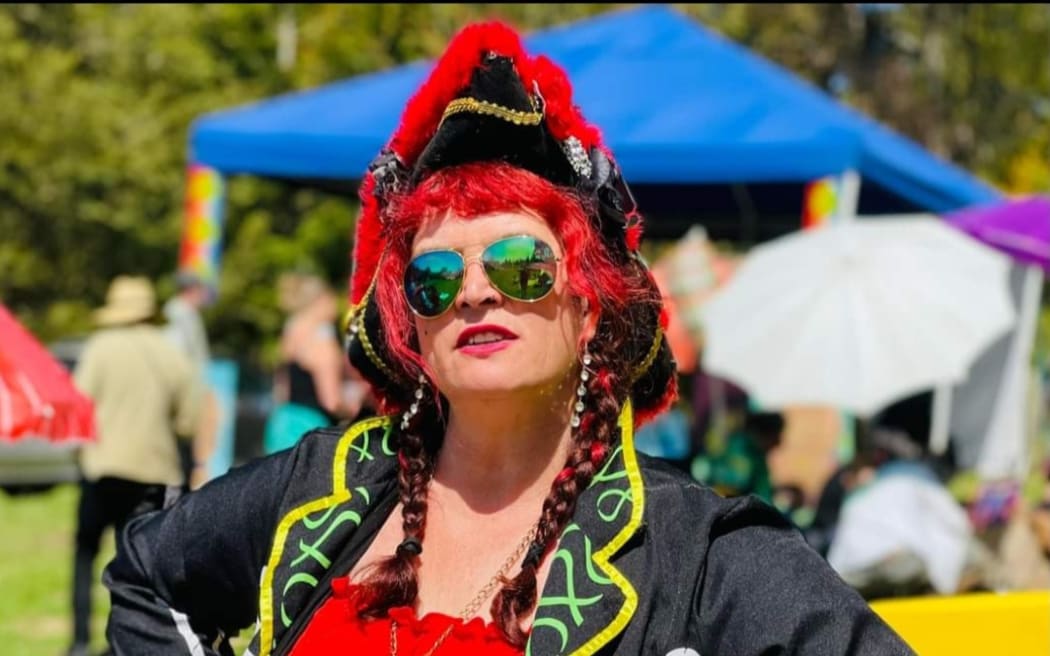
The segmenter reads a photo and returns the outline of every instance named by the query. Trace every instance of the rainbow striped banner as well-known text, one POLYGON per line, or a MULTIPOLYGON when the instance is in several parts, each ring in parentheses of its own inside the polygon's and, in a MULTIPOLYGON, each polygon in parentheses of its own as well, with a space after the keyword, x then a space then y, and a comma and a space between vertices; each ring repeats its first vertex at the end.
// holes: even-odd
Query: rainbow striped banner
POLYGON ((179 270, 196 273, 214 289, 217 284, 224 213, 225 182, 220 172, 213 168, 194 163, 188 167, 185 203, 185 221, 178 261, 179 270))
POLYGON ((838 176, 829 176, 812 181, 805 186, 802 219, 802 229, 810 229, 824 225, 830 221, 835 213, 839 198, 839 185, 840 181, 838 176))

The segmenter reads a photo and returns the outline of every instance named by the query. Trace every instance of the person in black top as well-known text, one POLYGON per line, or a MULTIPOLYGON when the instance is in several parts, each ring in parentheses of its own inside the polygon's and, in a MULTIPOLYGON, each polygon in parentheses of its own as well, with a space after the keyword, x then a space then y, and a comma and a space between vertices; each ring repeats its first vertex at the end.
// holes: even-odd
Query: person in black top
POLYGON ((315 275, 293 273, 282 276, 279 285, 280 306, 290 313, 282 331, 280 350, 282 359, 275 375, 274 394, 276 405, 266 424, 263 443, 265 453, 269 454, 290 447, 309 430, 356 418, 366 404, 367 386, 359 377, 350 377, 351 368, 342 356, 336 326, 338 306, 334 293, 323 279, 315 275))

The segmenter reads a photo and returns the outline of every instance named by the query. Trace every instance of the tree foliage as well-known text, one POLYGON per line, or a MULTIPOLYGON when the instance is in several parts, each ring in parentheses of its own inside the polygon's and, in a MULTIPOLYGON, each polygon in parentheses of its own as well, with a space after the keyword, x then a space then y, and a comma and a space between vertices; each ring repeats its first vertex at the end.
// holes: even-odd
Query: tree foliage
MULTIPOLYGON (((0 141, 0 298, 46 340, 86 331, 91 308, 101 303, 109 279, 120 273, 143 273, 157 281, 162 298, 170 292, 182 222, 187 133, 191 122, 204 113, 439 54, 450 36, 469 20, 499 17, 527 30, 562 23, 620 6, 605 4, 407 4, 241 5, 225 4, 95 5, 0 5, 0 141)), ((1045 5, 901 5, 893 12, 871 12, 856 4, 709 4, 678 6, 680 10, 841 97, 945 157, 1013 192, 1050 192, 1047 150, 1050 146, 1050 14, 1045 5)), ((280 272, 294 268, 318 270, 338 286, 346 280, 356 198, 243 176, 229 181, 220 298, 206 314, 217 352, 267 360, 281 321, 275 302, 275 279, 280 272)))

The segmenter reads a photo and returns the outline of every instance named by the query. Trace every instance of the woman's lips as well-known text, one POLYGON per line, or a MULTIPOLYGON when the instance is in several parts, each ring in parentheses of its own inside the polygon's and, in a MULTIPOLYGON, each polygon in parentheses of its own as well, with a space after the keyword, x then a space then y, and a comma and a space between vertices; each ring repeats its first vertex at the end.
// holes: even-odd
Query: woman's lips
POLYGON ((456 343, 456 349, 465 355, 480 356, 491 354, 509 347, 510 343, 518 338, 516 334, 502 326, 490 325, 479 325, 469 327, 460 333, 456 343))
POLYGON ((502 340, 458 347, 457 351, 462 354, 472 356, 486 356, 496 352, 500 351, 509 347, 513 340, 509 339, 502 340))

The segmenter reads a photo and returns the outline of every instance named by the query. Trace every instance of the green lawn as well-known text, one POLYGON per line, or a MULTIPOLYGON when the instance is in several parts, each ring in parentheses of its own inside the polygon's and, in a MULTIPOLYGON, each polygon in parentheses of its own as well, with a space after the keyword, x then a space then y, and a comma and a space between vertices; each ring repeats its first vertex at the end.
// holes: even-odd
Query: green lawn
MULTIPOLYGON (((0 491, 0 524, 3 528, 3 538, 0 543, 0 648, 4 656, 59 656, 68 646, 72 632, 71 589, 75 517, 78 494, 76 485, 63 485, 46 492, 20 496, 8 496, 0 491)), ((98 652, 105 647, 104 628, 109 606, 108 593, 101 584, 101 568, 113 555, 113 536, 111 530, 104 536, 93 593, 92 646, 98 652)))
MULTIPOLYGON (((71 589, 76 507, 78 496, 77 485, 63 485, 46 492, 12 497, 0 491, 0 522, 3 537, 0 541, 0 653, 4 656, 60 656, 68 646, 72 635, 71 589)), ((109 592, 101 583, 101 570, 114 554, 113 532, 110 528, 103 537, 102 549, 96 564, 96 584, 93 591, 92 653, 100 653, 106 646, 104 632, 109 606, 109 592)), ((232 643, 236 653, 242 653, 253 631, 249 626, 232 643)))

